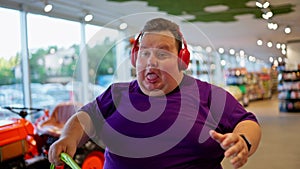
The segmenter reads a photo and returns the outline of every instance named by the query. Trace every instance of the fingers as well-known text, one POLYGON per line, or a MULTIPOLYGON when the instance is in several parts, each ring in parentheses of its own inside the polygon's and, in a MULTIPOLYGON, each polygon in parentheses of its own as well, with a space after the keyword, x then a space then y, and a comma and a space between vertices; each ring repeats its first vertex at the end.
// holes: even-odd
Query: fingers
POLYGON ((63 163, 60 159, 60 155, 62 152, 66 152, 65 151, 62 147, 58 146, 56 146, 55 142, 54 144, 50 146, 48 153, 48 159, 50 163, 55 164, 55 166, 59 166, 64 164, 63 163))
POLYGON ((210 130, 209 134, 210 134, 211 137, 219 143, 220 143, 220 146, 225 150, 226 150, 231 146, 232 146, 234 140, 232 140, 232 138, 227 136, 227 134, 222 134, 215 131, 214 130, 210 130))
POLYGON ((225 151, 224 156, 227 158, 231 158, 230 162, 233 166, 235 168, 239 168, 244 165, 247 161, 248 157, 248 151, 247 146, 243 139, 237 134, 233 133, 222 134, 212 130, 209 133, 212 138, 217 141, 220 145, 225 151))
POLYGON ((223 143, 221 142, 225 139, 225 135, 219 133, 213 130, 210 130, 209 133, 211 137, 219 143, 223 143))
POLYGON ((68 154, 72 157, 74 156, 76 150, 76 146, 69 142, 71 140, 65 139, 59 139, 50 146, 48 153, 48 159, 50 163, 55 164, 55 166, 59 166, 64 164, 64 162, 60 160, 60 155, 63 151, 64 152, 68 154))
POLYGON ((247 145, 245 145, 244 141, 239 137, 237 138, 239 138, 236 144, 232 148, 228 149, 225 153, 226 154, 228 150, 228 155, 232 157, 232 159, 230 161, 234 168, 239 168, 245 164, 247 162, 248 158, 248 152, 247 145), (232 155, 234 151, 235 152, 237 153, 234 155, 232 155))
POLYGON ((245 164, 247 162, 248 158, 247 153, 245 153, 242 151, 235 156, 233 156, 231 160, 230 159, 230 163, 235 167, 233 168, 239 168, 245 164))

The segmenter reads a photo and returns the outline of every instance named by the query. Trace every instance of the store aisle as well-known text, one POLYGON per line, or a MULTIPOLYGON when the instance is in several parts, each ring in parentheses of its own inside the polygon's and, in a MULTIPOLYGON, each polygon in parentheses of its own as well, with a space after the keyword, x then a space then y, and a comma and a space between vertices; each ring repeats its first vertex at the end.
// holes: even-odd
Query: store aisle
MULTIPOLYGON (((262 129, 262 139, 259 148, 254 156, 250 157, 248 163, 241 169, 284 169, 282 168, 291 169, 299 169, 300 163, 300 113, 287 113, 279 112, 278 105, 278 101, 277 96, 269 100, 266 100, 251 102, 247 108, 247 110, 253 112, 257 115, 261 125, 262 129)), ((232 168, 227 159, 226 158, 223 162, 224 169, 230 169, 232 168)))

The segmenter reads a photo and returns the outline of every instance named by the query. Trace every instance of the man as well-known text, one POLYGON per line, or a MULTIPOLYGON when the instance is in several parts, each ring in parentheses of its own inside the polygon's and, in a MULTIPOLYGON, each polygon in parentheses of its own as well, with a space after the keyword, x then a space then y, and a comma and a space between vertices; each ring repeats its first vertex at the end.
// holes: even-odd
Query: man
POLYGON ((230 161, 234 168, 238 168, 244 165, 249 157, 256 151, 261 137, 261 131, 254 114, 246 111, 229 93, 222 89, 184 74, 183 71, 187 68, 189 61, 189 51, 177 24, 163 18, 156 18, 147 22, 133 45, 131 61, 137 72, 137 80, 126 83, 116 83, 112 85, 92 102, 86 105, 74 116, 68 121, 59 140, 50 147, 49 154, 49 161, 57 165, 62 163, 59 159, 59 153, 65 152, 73 156, 77 146, 88 138, 92 138, 97 142, 102 142, 106 145, 104 169, 137 169, 170 168, 174 169, 199 168, 203 169, 222 168, 221 163, 224 157, 231 158, 230 161))

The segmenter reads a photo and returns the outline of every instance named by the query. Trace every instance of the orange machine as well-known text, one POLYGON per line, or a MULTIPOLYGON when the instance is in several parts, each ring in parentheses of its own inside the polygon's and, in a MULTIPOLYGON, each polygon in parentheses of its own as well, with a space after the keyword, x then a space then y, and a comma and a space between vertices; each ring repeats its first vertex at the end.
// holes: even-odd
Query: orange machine
MULTIPOLYGON (((47 157, 49 146, 59 138, 62 129, 65 123, 76 111, 81 105, 73 102, 65 102, 57 105, 53 112, 52 112, 50 116, 47 110, 32 108, 2 107, 18 115, 23 118, 18 118, 0 119, 0 169, 9 169, 13 168, 17 169, 46 168, 50 167, 47 157), (35 123, 32 123, 24 118, 30 113, 34 113, 40 111, 44 111, 44 116, 37 119, 35 123)), ((88 169, 92 168, 97 169, 102 169, 104 162, 103 149, 91 140, 90 139, 87 143, 80 147, 78 149, 74 157, 79 164, 84 169, 88 169)))
MULTIPOLYGON (((28 108, 21 109, 21 111, 17 112, 13 108, 9 107, 4 107, 4 109, 7 109, 19 115, 24 118, 19 118, 1 119, 0 122, 0 168, 25 168, 28 163, 25 161, 39 156, 39 153, 35 138, 36 138, 34 125, 29 121, 25 119, 28 113, 24 110, 28 108)), ((42 109, 27 109, 33 111, 42 111, 42 109)))
POLYGON ((9 159, 20 156, 25 155, 31 150, 37 151, 33 150, 36 149, 35 145, 36 145, 34 141, 30 141, 32 137, 29 135, 33 135, 34 128, 33 127, 31 123, 24 119, 13 119, 9 120, 0 120, 0 126, 1 124, 0 133, 0 162, 2 162, 9 159))

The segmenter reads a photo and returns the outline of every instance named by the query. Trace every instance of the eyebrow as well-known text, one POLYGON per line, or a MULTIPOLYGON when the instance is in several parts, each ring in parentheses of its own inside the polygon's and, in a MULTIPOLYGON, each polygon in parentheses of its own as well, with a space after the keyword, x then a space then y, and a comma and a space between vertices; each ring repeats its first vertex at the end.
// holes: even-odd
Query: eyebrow
POLYGON ((159 46, 156 48, 161 49, 169 50, 170 48, 170 46, 165 44, 161 44, 163 45, 157 45, 159 46))
MULTIPOLYGON (((168 50, 169 51, 170 50, 170 46, 166 44, 161 44, 153 48, 168 50)), ((150 47, 144 46, 146 45, 141 45, 140 48, 146 49, 150 47)))

